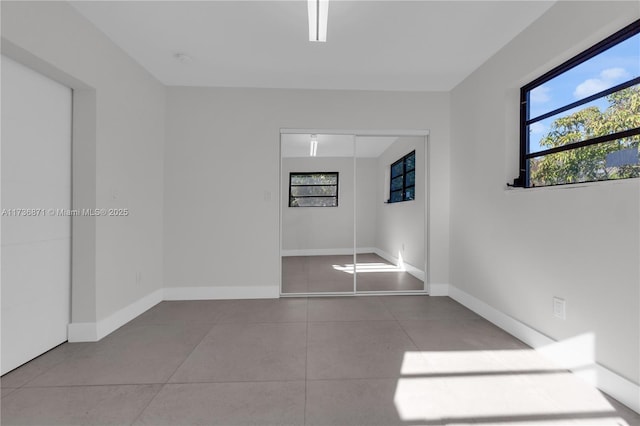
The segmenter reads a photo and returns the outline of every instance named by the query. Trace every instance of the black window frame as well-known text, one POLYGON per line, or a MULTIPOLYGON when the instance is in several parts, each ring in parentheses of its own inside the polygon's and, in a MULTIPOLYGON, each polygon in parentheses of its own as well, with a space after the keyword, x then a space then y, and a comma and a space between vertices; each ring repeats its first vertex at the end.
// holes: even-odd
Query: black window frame
POLYGON ((326 172, 289 172, 289 198, 288 207, 297 208, 314 208, 312 207, 326 208, 339 207, 339 172, 326 172), (335 198, 335 205, 321 206, 308 206, 292 205, 293 196, 292 195, 292 187, 296 187, 303 186, 307 187, 316 186, 335 186, 335 196, 321 196, 317 195, 305 196, 297 196, 294 198, 335 198), (320 175, 318 174, 327 175, 335 175, 336 179, 335 185, 332 184, 328 185, 322 185, 318 184, 314 185, 307 185, 293 184, 292 181, 294 176, 305 176, 320 175))
MULTIPOLYGON (((528 126, 534 123, 632 86, 640 84, 640 77, 634 78, 612 87, 589 96, 585 98, 554 109, 533 119, 529 119, 529 95, 531 91, 558 76, 583 63, 614 46, 640 33, 640 19, 639 19, 565 62, 520 88, 520 136, 519 174, 509 186, 529 188, 536 187, 531 185, 529 159, 571 150, 633 136, 640 135, 640 127, 588 139, 532 153, 530 151, 529 135, 528 126)), ((573 184, 573 181, 550 186, 573 184)), ((588 182, 596 182, 605 180, 585 181, 588 182)))
POLYGON ((416 196, 415 187, 415 175, 417 167, 416 162, 416 151, 413 150, 390 165, 389 193, 389 197, 387 201, 388 204, 394 204, 396 203, 415 200, 416 196), (393 190, 393 180, 401 176, 403 179, 402 189, 393 190), (414 185, 407 185, 407 174, 412 171, 414 172, 414 185), (403 164, 402 173, 395 176, 393 174, 393 168, 399 164, 403 164), (400 200, 393 201, 393 194, 402 191, 402 199, 400 200), (411 157, 413 157, 413 169, 407 169, 407 160, 411 157), (407 189, 411 188, 414 188, 413 194, 413 198, 407 198, 407 189))

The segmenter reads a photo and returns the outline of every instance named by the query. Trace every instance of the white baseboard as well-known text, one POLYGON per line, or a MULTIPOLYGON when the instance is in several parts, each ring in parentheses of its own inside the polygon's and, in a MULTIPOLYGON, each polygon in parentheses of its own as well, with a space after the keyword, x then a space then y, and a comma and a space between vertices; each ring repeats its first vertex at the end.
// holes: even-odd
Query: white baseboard
MULTIPOLYGON (((309 249, 281 250, 281 256, 285 257, 292 256, 319 256, 342 255, 352 255, 354 252, 354 248, 330 248, 328 249, 309 249)), ((355 250, 356 253, 360 254, 367 253, 373 253, 376 249, 369 247, 362 247, 355 250)))
POLYGON ((158 289, 152 293, 115 312, 107 317, 94 323, 71 323, 68 327, 68 342, 88 342, 97 341, 101 339, 143 313, 163 300, 163 289, 158 289))
MULTIPOLYGON (((407 272, 423 282, 425 281, 425 272, 422 270, 404 261, 403 263, 406 271, 407 272)), ((373 253, 381 257, 391 263, 397 265, 399 261, 399 259, 386 252, 382 250, 377 248, 373 248, 373 253)))
POLYGON ((569 369, 582 379, 606 393, 635 411, 640 413, 640 386, 632 382, 601 365, 596 363, 593 357, 592 337, 579 337, 566 342, 558 342, 517 320, 501 312, 477 298, 455 287, 450 285, 449 290, 450 297, 522 341, 546 356, 563 368, 569 369), (580 365, 574 367, 578 358, 580 365), (581 345, 586 350, 580 351, 581 345))
POLYGON ((240 299, 279 298, 279 286, 255 286, 235 287, 227 286, 225 287, 176 287, 159 289, 148 295, 117 311, 104 319, 94 322, 72 323, 68 325, 68 342, 95 342, 103 338, 162 301, 195 300, 240 299))
POLYGON ((258 299, 279 298, 279 286, 225 286, 215 287, 211 287, 172 287, 164 289, 164 300, 168 301, 187 300, 207 300, 230 299, 258 299))
POLYGON ((449 285, 445 283, 431 283, 427 285, 427 293, 431 296, 448 296, 449 294, 449 285))

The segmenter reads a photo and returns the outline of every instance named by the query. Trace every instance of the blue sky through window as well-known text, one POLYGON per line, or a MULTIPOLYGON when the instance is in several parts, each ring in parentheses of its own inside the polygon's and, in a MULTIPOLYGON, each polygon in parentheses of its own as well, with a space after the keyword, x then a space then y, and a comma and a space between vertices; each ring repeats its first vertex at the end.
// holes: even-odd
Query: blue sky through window
MULTIPOLYGON (((530 91, 529 118, 534 118, 548 112, 629 80, 640 76, 640 33, 618 44, 530 91)), ((596 106, 603 112, 609 105, 605 97, 558 115, 532 124, 529 129, 530 135, 530 152, 536 152, 546 149, 540 147, 539 142, 549 131, 554 120, 562 116, 567 116, 582 109, 592 106, 596 106)))

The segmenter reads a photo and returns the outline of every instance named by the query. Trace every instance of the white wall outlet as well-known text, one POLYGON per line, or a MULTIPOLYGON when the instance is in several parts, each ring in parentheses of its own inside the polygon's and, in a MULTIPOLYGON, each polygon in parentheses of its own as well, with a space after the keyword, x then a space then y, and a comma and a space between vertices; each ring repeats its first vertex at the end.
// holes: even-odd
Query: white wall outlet
POLYGON ((137 271, 136 274, 136 284, 140 284, 142 279, 142 275, 141 271, 137 271))
POLYGON ((553 297, 553 315, 558 318, 563 320, 566 319, 566 301, 563 299, 557 297, 553 297))

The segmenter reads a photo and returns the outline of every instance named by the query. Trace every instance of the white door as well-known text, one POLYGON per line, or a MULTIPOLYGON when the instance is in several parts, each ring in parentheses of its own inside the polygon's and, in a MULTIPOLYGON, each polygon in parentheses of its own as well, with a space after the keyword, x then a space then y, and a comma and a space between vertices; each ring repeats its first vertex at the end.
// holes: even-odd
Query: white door
POLYGON ((2 210, 1 227, 1 375, 13 369, 67 340, 67 328, 70 317, 70 259, 71 227, 70 216, 57 215, 59 209, 71 209, 71 131, 72 93, 70 89, 2 55, 1 72, 1 206, 2 210))

